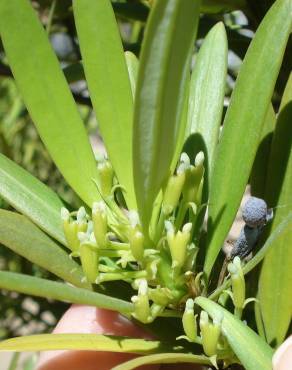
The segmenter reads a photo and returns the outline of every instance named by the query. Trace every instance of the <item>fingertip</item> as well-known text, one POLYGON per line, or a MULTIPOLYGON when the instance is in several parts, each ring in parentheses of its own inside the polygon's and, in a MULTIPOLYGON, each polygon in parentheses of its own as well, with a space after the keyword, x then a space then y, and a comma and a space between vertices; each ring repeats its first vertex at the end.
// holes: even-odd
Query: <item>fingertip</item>
MULTIPOLYGON (((126 336, 134 338, 152 339, 150 335, 132 322, 115 311, 104 310, 89 306, 73 305, 67 310, 58 323, 53 332, 54 334, 63 333, 98 334, 105 334, 121 336, 126 336)), ((84 351, 74 351, 65 350, 61 351, 51 351, 41 353, 40 360, 38 366, 38 370, 63 370, 67 368, 71 370, 110 370, 112 367, 136 357, 134 354, 106 352, 84 351)), ((141 370, 159 370, 159 365, 148 366, 140 367, 141 370)))
POLYGON ((273 370, 291 370, 292 368, 292 336, 291 336, 278 348, 273 357, 273 370))

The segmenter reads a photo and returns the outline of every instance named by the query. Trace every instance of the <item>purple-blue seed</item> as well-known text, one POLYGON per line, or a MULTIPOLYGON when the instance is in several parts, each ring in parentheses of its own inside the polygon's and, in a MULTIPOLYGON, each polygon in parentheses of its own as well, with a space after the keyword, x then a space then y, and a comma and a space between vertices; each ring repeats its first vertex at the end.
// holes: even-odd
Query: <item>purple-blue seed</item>
POLYGON ((230 256, 232 259, 236 256, 239 256, 241 259, 247 256, 252 250, 256 244, 258 240, 258 238, 260 234, 260 229, 256 228, 249 227, 248 225, 244 225, 244 227, 242 228, 239 236, 235 243, 230 256))
POLYGON ((242 216, 244 221, 249 227, 254 228, 259 226, 263 226, 267 221, 267 215, 268 211, 266 202, 262 199, 255 197, 250 197, 243 207, 242 216))

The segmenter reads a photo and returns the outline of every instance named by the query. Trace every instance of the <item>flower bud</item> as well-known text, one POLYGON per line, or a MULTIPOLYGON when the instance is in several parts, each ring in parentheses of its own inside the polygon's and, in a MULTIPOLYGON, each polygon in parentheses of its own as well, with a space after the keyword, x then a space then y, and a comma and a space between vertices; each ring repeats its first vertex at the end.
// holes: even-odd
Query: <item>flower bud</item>
POLYGON ((187 248, 187 257, 184 266, 184 270, 187 271, 192 271, 195 264, 199 248, 194 245, 194 243, 191 243, 187 248))
POLYGON ((239 257, 235 257, 233 261, 228 266, 228 270, 231 276, 232 291, 233 297, 233 302, 236 309, 241 310, 243 309, 245 301, 245 281, 243 272, 240 259, 239 257))
POLYGON ((134 304, 134 310, 133 315, 135 318, 143 323, 147 323, 151 320, 151 316, 149 300, 148 295, 148 287, 147 280, 145 279, 141 279, 139 284, 138 295, 132 297, 132 301, 134 304))
POLYGON ((104 248, 106 247, 107 237, 107 220, 106 207, 103 201, 99 201, 101 202, 95 202, 93 205, 92 212, 93 230, 97 245, 100 248, 104 248))
POLYGON ((195 160, 195 166, 189 166, 189 167, 186 171, 186 176, 185 183, 183 189, 183 197, 185 202, 196 202, 197 200, 197 196, 204 173, 204 164, 203 166, 204 158, 204 154, 203 152, 199 152, 196 157, 195 160))
POLYGON ((96 279, 98 275, 98 265, 99 259, 97 247, 88 239, 88 235, 82 232, 78 233, 78 237, 80 241, 80 245, 79 250, 80 254, 80 258, 83 271, 86 277, 88 282, 93 283, 95 283, 96 279))
POLYGON ((182 320, 184 331, 187 337, 190 341, 195 342, 197 338, 197 328, 196 317, 194 314, 194 302, 192 299, 188 299, 185 306, 185 310, 183 315, 182 320))
POLYGON ((168 288, 162 288, 158 286, 154 289, 151 289, 149 292, 149 297, 152 301, 158 305, 163 306, 165 307, 169 302, 171 299, 171 293, 168 288))
POLYGON ((163 210, 166 215, 168 215, 172 213, 175 208, 176 208, 180 198, 182 190, 185 180, 185 172, 181 172, 176 175, 171 176, 168 181, 164 194, 163 201, 163 210))
POLYGON ((72 252, 76 252, 78 250, 80 243, 77 234, 79 233, 77 232, 82 232, 86 231, 87 227, 87 224, 84 218, 85 217, 81 217, 81 214, 83 214, 83 210, 81 210, 79 215, 78 219, 75 221, 70 220, 70 214, 68 210, 66 208, 62 207, 61 212, 61 216, 63 223, 63 229, 64 233, 68 246, 72 251, 72 252))
POLYGON ((100 188, 101 194, 105 197, 109 196, 111 193, 113 181, 113 176, 114 174, 113 169, 111 164, 108 160, 104 160, 99 163, 98 164, 97 168, 99 173, 99 178, 100 188))
POLYGON ((172 259, 172 266, 179 269, 183 266, 186 260, 187 254, 187 247, 190 240, 192 224, 190 223, 185 224, 182 230, 175 233, 173 228, 170 227, 171 223, 170 222, 166 222, 167 235, 167 239, 172 259))
POLYGON ((142 233, 140 231, 134 230, 131 234, 129 239, 131 251, 135 259, 140 262, 141 261, 143 260, 144 252, 144 245, 143 247, 144 241, 144 237, 142 233))
POLYGON ((179 166, 178 164, 177 170, 177 174, 179 174, 185 172, 190 166, 190 159, 187 153, 183 152, 180 157, 179 166))
POLYGON ((204 351, 207 356, 213 356, 217 354, 217 347, 219 340, 219 339, 221 332, 221 323, 222 319, 218 320, 214 320, 214 322, 213 323, 209 322, 209 318, 207 312, 203 311, 201 311, 200 320, 200 324, 199 322, 201 332, 202 342, 203 347, 204 351))

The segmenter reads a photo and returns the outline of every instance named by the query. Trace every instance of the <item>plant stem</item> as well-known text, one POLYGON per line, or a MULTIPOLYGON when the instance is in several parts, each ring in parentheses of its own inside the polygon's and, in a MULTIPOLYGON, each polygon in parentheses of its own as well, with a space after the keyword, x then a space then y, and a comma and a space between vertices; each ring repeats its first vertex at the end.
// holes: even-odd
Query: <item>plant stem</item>
POLYGON ((175 223, 176 229, 177 230, 179 230, 181 227, 183 223, 188 206, 186 202, 185 204, 184 202, 180 204, 178 212, 175 223))
POLYGON ((129 243, 122 243, 114 241, 108 240, 107 242, 107 246, 109 249, 120 250, 130 250, 130 246, 129 243))
POLYGON ((174 317, 181 318, 183 316, 183 312, 178 311, 174 310, 165 310, 159 314, 157 315, 160 317, 174 317))
POLYGON ((98 283, 99 284, 103 282, 109 281, 124 280, 132 279, 143 278, 147 276, 147 272, 143 270, 144 271, 133 271, 117 273, 101 273, 98 277, 97 279, 98 283))
POLYGON ((235 307, 234 311, 234 315, 239 319, 241 319, 242 315, 242 308, 235 307))
POLYGON ((231 280, 227 278, 226 277, 222 285, 218 287, 215 291, 208 296, 208 298, 212 300, 216 300, 222 292, 228 288, 231 284, 231 280))
POLYGON ((49 13, 48 18, 46 29, 47 34, 49 35, 51 30, 52 22, 56 6, 57 0, 53 0, 49 13))
POLYGON ((164 227, 164 221, 165 223, 166 216, 163 210, 161 210, 158 221, 158 223, 155 230, 154 241, 155 246, 159 241, 162 235, 164 227))

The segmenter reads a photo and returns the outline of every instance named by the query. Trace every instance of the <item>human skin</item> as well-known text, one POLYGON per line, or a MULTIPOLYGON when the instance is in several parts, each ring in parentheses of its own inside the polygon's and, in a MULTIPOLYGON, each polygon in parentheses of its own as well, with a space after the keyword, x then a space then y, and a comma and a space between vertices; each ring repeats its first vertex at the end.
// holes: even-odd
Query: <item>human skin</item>
MULTIPOLYGON (((88 306, 76 305, 72 305, 65 313, 52 333, 77 333, 106 334, 136 338, 153 339, 149 334, 129 320, 116 312, 88 306)), ((75 370, 108 370, 117 365, 133 358, 137 356, 131 354, 107 352, 83 351, 49 351, 41 354, 38 370, 62 370, 66 369, 75 370)), ((291 335, 276 352, 273 358, 273 370, 292 370, 292 337, 291 335)), ((193 364, 168 365, 150 365, 137 368, 140 370, 200 370, 201 366, 193 364)))
MULTIPOLYGON (((88 306, 76 305, 72 305, 65 313, 58 323, 53 333, 78 333, 105 334, 137 338, 152 339, 154 338, 132 322, 116 312, 88 306)), ((83 351, 69 351, 57 351, 43 352, 41 355, 38 370, 62 370, 66 369, 75 370, 108 370, 117 365, 133 358, 137 356, 131 354, 107 352, 83 351)), ((200 369, 194 366, 180 364, 178 367, 170 365, 165 366, 155 365, 151 365, 139 367, 140 370, 192 370, 200 369)))
POLYGON ((273 357, 273 370, 291 370, 292 368, 292 336, 291 336, 278 348, 273 357))

